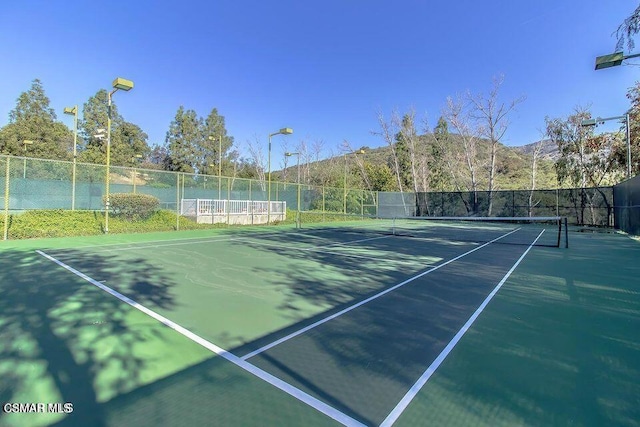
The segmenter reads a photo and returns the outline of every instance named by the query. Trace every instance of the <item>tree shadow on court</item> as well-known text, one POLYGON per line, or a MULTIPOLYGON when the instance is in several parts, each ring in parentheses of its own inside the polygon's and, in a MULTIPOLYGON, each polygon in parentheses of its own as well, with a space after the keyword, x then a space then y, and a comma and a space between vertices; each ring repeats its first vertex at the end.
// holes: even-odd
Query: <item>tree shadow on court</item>
POLYGON ((400 421, 408 424, 426 418, 435 424, 459 424, 463 422, 481 425, 640 425, 640 413, 636 399, 640 392, 640 362, 638 340, 640 325, 640 302, 638 285, 640 246, 622 238, 588 240, 575 237, 570 251, 543 250, 528 258, 509 281, 451 356, 400 421))
MULTIPOLYGON (((636 331, 640 329, 640 307, 636 278, 640 277, 637 242, 621 246, 618 239, 609 244, 594 240, 589 250, 538 249, 527 258, 530 277, 503 288, 496 298, 474 327, 447 360, 448 368, 437 375, 402 419, 411 424, 432 420, 434 424, 457 424, 468 418, 481 425, 546 424, 568 424, 574 422, 587 425, 637 425, 640 413, 633 401, 640 392, 640 369, 636 331), (622 267, 612 274, 612 266, 617 263, 622 267), (608 259, 602 256, 602 250, 608 251, 608 259)), ((370 424, 378 424, 383 418, 389 401, 399 401, 400 384, 411 386, 434 358, 420 358, 427 342, 443 348, 470 314, 469 308, 478 306, 510 266, 515 258, 489 287, 475 290, 465 289, 463 296, 447 295, 448 288, 405 286, 413 292, 376 308, 375 301, 357 310, 358 316, 341 316, 331 321, 330 333, 321 326, 248 360, 319 397, 340 410, 370 424), (436 313, 437 322, 421 332, 410 327, 422 309, 436 313), (382 362, 371 355, 380 354, 381 346, 386 354, 398 354, 382 362), (338 371, 354 380, 348 385, 340 378, 331 378, 338 371), (445 308, 438 313, 438 304, 445 308)), ((291 296, 282 309, 290 311, 294 319, 299 298, 331 308, 317 316, 304 320, 234 351, 238 354, 247 353, 338 311, 416 273, 386 270, 379 265, 385 258, 365 259, 342 256, 330 251, 300 251, 285 237, 276 236, 270 249, 291 260, 312 260, 318 264, 317 270, 296 270, 297 262, 285 262, 273 268, 281 280, 288 284, 291 296), (382 285, 376 290, 362 283, 372 279, 382 285)), ((494 258, 484 258, 474 265, 457 262, 456 274, 449 275, 448 284, 463 283, 490 276, 503 255, 495 254, 494 258)), ((397 252, 409 256, 416 248, 391 247, 387 241, 373 241, 357 244, 372 252, 388 250, 390 258, 397 252)), ((515 251, 504 244, 506 253, 515 251)), ((255 249, 265 250, 259 243, 255 249)))
POLYGON ((516 253, 510 245, 495 245, 489 254, 472 254, 447 267, 446 275, 442 271, 415 279, 416 274, 427 270, 434 265, 468 251, 475 246, 461 246, 431 241, 423 246, 406 247, 411 239, 393 239, 389 240, 374 240, 358 243, 358 248, 380 255, 369 259, 345 257, 332 251, 300 251, 283 243, 273 248, 288 261, 270 268, 272 276, 282 278, 291 293, 288 305, 281 309, 293 311, 300 299, 331 307, 327 311, 256 341, 234 352, 250 351, 341 310, 395 285, 406 282, 401 288, 288 341, 249 360, 319 397, 338 409, 368 424, 379 424, 400 400, 513 264, 524 248, 516 253), (399 253, 402 257, 431 255, 431 265, 415 264, 407 271, 392 264, 383 264, 399 253), (302 271, 296 268, 298 260, 317 262, 316 268, 302 271), (325 274, 325 269, 334 269, 330 274, 325 274))
POLYGON ((296 314, 298 300, 302 300, 330 309, 380 291, 396 284, 443 261, 468 250, 473 246, 435 239, 427 242, 423 240, 388 236, 375 236, 353 232, 335 234, 283 233, 270 236, 263 241, 243 241, 235 244, 249 246, 257 250, 276 254, 284 261, 276 265, 271 265, 264 269, 254 268, 257 273, 272 280, 278 280, 288 288, 287 301, 280 307, 283 311, 292 313, 292 320, 299 319, 296 314), (349 241, 359 241, 352 246, 357 248, 356 253, 344 249, 349 241), (291 262, 292 260, 304 262, 303 268, 291 262))
MULTIPOLYGON (((155 358, 138 354, 135 347, 152 338, 163 325, 158 323, 132 324, 130 320, 131 307, 32 251, 2 250, 0 261, 0 363, 0 399, 4 402, 72 402, 75 410, 61 422, 71 422, 75 425, 102 425, 103 416, 100 402, 135 388, 145 381, 142 375, 155 358)), ((130 265, 114 269, 110 258, 94 253, 89 260, 81 251, 67 250, 59 253, 61 258, 83 260, 83 268, 89 268, 93 271, 109 271, 108 282, 130 281, 127 296, 146 306, 170 308, 174 304, 170 281, 142 259, 133 258, 130 265)), ((44 414, 0 414, 0 424, 48 424, 55 416, 44 414)))

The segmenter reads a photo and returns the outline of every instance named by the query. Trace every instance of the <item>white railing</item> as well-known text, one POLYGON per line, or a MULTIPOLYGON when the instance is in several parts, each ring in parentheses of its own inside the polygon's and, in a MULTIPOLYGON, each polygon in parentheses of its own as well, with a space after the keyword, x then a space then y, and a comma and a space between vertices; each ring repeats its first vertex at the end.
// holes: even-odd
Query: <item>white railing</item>
POLYGON ((197 222, 206 223, 211 223, 226 222, 238 224, 254 224, 265 223, 269 221, 281 221, 286 219, 286 201, 271 201, 231 200, 197 199, 182 199, 181 204, 180 214, 184 216, 195 217, 197 222), (271 203, 269 211, 269 203, 271 203), (269 213, 270 218, 267 217, 269 213))

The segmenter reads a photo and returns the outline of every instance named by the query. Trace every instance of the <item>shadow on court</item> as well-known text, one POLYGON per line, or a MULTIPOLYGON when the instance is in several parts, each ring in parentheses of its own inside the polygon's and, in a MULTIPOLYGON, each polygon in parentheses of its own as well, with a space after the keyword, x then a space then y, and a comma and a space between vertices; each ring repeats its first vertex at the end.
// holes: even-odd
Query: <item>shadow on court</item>
MULTIPOLYGON (((153 363, 153 359, 142 357, 134 351, 135 346, 155 335, 163 325, 147 323, 144 328, 138 328, 128 322, 129 307, 59 267, 32 251, 3 250, 0 263, 0 402, 72 402, 74 406, 72 418, 77 425, 101 425, 104 418, 100 400, 134 389, 146 380, 141 377, 148 363, 153 363)), ((141 303, 153 303, 168 307, 172 305, 171 285, 156 271, 149 270, 143 259, 135 259, 132 265, 122 267, 134 270, 138 285, 130 296, 141 303)), ((0 424, 13 425, 36 425, 49 422, 57 416, 44 414, 6 414, 0 411, 0 424)), ((111 264, 108 259, 95 257, 90 261, 96 270, 102 270, 111 264)), ((67 251, 70 256, 75 251, 67 251)))
MULTIPOLYGON (((640 325, 639 245, 612 235, 604 239, 574 238, 571 250, 534 249, 395 425, 639 425, 640 349, 637 344, 640 325)), ((0 401, 5 402, 74 402, 73 415, 0 414, 0 425, 63 425, 334 425, 331 419, 209 352, 33 252, 4 250, 0 259, 0 401)), ((504 244, 490 257, 471 264, 459 263, 455 273, 435 288, 430 279, 393 291, 393 304, 367 304, 367 309, 328 323, 332 329, 318 328, 262 355, 264 368, 296 384, 331 405, 372 425, 379 422, 390 402, 394 402, 403 385, 412 384, 432 359, 425 358, 425 348, 446 345, 471 307, 478 305, 494 285, 468 286, 475 278, 493 277, 512 249, 504 244), (419 318, 434 313, 439 321, 421 331, 419 318), (344 384, 339 374, 352 375, 356 380, 344 384), (393 357, 378 357, 381 346, 393 357), (313 366, 311 376, 300 365, 313 366)), ((362 242, 363 253, 349 249, 302 252, 294 246, 300 237, 274 235, 267 240, 281 247, 242 242, 258 250, 277 253, 286 261, 268 267, 253 267, 256 274, 283 282, 287 295, 279 309, 290 316, 289 326, 228 350, 240 356, 301 328, 473 247, 444 241, 424 242, 395 238, 362 242), (299 301, 330 308, 300 321, 299 301), (297 261, 314 262, 314 271, 300 271, 297 261)), ((117 283, 127 283, 125 295, 157 311, 177 311, 181 304, 175 279, 133 251, 120 266, 110 256, 65 249, 55 255, 117 289, 117 283)), ((308 241, 321 246, 321 238, 308 241)))
POLYGON ((638 342, 640 327, 640 266, 636 263, 640 256, 640 244, 620 236, 572 236, 573 245, 571 251, 541 250, 528 257, 460 344, 399 420, 397 425, 413 425, 426 420, 435 425, 454 425, 467 424, 485 426, 533 425, 609 425, 640 426, 640 410, 637 404, 640 393, 640 349, 638 342))

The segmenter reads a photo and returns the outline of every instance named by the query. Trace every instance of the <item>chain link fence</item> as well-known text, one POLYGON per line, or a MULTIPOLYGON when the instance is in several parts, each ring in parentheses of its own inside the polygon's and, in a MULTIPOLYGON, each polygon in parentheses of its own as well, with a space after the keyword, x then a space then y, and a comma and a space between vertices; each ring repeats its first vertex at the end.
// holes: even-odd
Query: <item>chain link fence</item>
MULTIPOLYGON (((109 175, 110 193, 142 193, 159 198, 161 208, 179 213, 181 199, 198 199, 258 201, 285 201, 289 211, 308 211, 391 218, 418 216, 500 216, 515 217, 538 216, 566 216, 571 224, 582 226, 616 227, 633 234, 640 234, 640 176, 613 187, 605 187, 574 189, 459 192, 434 192, 418 193, 384 192, 307 185, 272 181, 270 187, 267 181, 112 166, 109 175)), ((104 197, 106 185, 106 166, 99 165, 7 156, 0 156, 0 176, 4 178, 4 191, 0 195, 0 205, 5 211, 0 217, 6 225, 11 214, 34 209, 52 209, 104 211, 104 197)))
POLYGON ((458 217, 467 216, 490 217, 531 217, 560 216, 567 217, 569 222, 574 225, 589 226, 614 226, 613 208, 613 187, 543 190, 525 190, 462 192, 433 192, 416 194, 416 216, 449 216, 458 217))

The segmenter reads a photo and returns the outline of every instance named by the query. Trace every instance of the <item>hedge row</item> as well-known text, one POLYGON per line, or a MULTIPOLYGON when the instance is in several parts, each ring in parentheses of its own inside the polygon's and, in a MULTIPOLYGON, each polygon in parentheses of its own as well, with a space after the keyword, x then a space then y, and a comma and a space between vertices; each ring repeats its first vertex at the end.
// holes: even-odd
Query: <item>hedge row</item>
MULTIPOLYGON (((100 212, 79 210, 73 211, 59 209, 57 210, 33 210, 22 213, 9 215, 8 236, 9 240, 35 238, 62 237, 100 235, 104 233, 104 214, 100 212)), ((130 233, 139 233, 159 231, 171 231, 176 230, 176 212, 164 210, 156 210, 143 219, 132 220, 126 219, 124 215, 111 214, 109 222, 109 234, 130 233)), ((198 224, 194 221, 184 217, 179 217, 179 230, 188 230, 227 227, 227 224, 198 224)), ((291 224, 295 219, 296 211, 288 211, 287 220, 280 223, 291 224)), ((4 226, 4 217, 0 211, 0 231, 4 226)))

